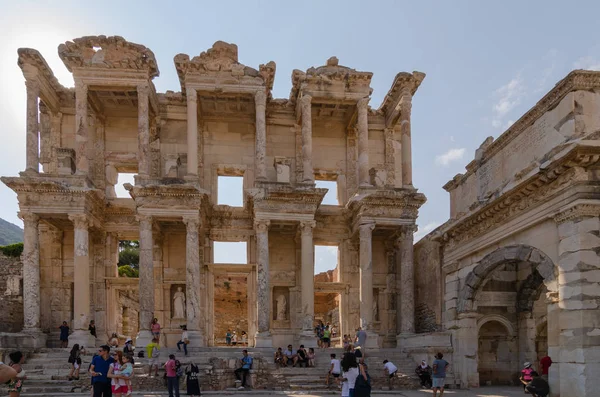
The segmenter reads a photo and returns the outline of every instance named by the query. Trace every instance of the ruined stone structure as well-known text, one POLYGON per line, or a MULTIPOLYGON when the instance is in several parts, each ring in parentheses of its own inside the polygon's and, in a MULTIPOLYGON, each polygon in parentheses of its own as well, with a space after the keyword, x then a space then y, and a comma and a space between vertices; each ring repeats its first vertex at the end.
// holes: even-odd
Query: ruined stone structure
POLYGON ((19 48, 18 61, 27 82, 27 168, 17 177, 5 177, 1 180, 17 193, 25 231, 23 260, 24 324, 18 343, 23 346, 43 346, 57 337, 57 326, 66 319, 74 330, 69 343, 95 344, 87 330, 89 321, 95 319, 100 342, 114 331, 137 337, 138 348, 150 341, 150 320, 157 316, 167 337, 162 342, 174 347, 182 324, 187 324, 192 346, 210 346, 223 335, 215 335, 215 281, 230 275, 247 280, 247 321, 250 346, 262 347, 300 343, 317 345, 313 334, 315 294, 337 294, 340 335, 361 326, 371 335, 368 344, 394 348, 402 338, 415 332, 413 237, 418 210, 426 198, 413 187, 411 164, 411 101, 425 75, 420 72, 398 74, 379 109, 369 107, 371 74, 339 65, 333 57, 324 66, 293 72, 290 99, 276 99, 271 96, 276 64, 270 61, 256 69, 239 63, 236 45, 219 42, 198 56, 176 55, 174 61, 181 85, 178 92, 157 93, 152 80, 160 73, 152 50, 119 37, 83 37, 58 46, 59 55, 75 80, 74 90, 61 86, 38 51, 19 48), (332 281, 314 282, 313 244, 337 245, 340 259, 332 281), (118 277, 116 264, 119 240, 140 240, 140 279, 118 277), (247 264, 215 264, 213 257, 213 242, 247 242, 247 264), (243 207, 220 205, 217 197, 219 176, 243 177, 243 207), (116 198, 114 187, 120 173, 135 173, 135 185, 127 185, 131 198, 116 198), (339 205, 320 205, 327 189, 315 187, 319 181, 336 181, 339 205))
POLYGON ((524 362, 529 361, 539 370, 539 359, 548 353, 555 363, 550 367, 549 380, 552 396, 596 396, 600 387, 598 372, 600 365, 600 189, 600 72, 574 71, 561 81, 530 110, 496 140, 488 138, 477 151, 465 174, 459 174, 443 187, 450 193, 450 220, 428 235, 415 246, 417 305, 426 305, 444 331, 412 337, 413 346, 433 346, 447 351, 452 360, 455 379, 463 388, 482 384, 514 382, 524 362), (438 296, 423 293, 423 286, 428 291, 439 289, 438 296))

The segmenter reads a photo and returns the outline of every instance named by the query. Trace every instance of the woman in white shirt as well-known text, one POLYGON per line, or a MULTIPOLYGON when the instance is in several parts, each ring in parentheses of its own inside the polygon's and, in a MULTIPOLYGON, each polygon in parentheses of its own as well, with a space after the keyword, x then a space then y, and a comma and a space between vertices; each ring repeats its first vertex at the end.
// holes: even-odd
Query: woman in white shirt
POLYGON ((180 340, 177 344, 178 351, 181 351, 181 345, 183 345, 184 351, 185 356, 189 355, 188 354, 187 348, 187 344, 189 344, 189 341, 187 327, 188 326, 185 325, 181 326, 182 330, 182 335, 180 340))
POLYGON ((342 386, 342 397, 349 397, 353 396, 356 380, 359 375, 359 371, 357 362, 354 354, 350 353, 345 353, 341 362, 343 383, 342 386))

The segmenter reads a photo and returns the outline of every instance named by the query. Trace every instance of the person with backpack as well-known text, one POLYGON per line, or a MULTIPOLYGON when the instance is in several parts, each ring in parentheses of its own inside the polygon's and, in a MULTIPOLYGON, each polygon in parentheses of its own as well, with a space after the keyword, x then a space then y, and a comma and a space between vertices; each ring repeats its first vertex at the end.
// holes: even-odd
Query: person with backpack
POLYGON ((80 368, 82 361, 80 356, 83 349, 80 349, 79 344, 74 344, 71 350, 69 355, 68 362, 71 366, 71 369, 68 376, 69 381, 75 380, 79 380, 79 374, 80 368))
POLYGON ((248 355, 248 352, 245 348, 242 352, 244 356, 241 358, 241 362, 242 366, 234 371, 237 380, 241 380, 242 382, 241 386, 237 389, 242 390, 246 387, 246 379, 252 366, 253 362, 252 357, 248 355))
POLYGON ((359 374, 357 378, 356 378, 354 390, 353 397, 371 397, 371 378, 367 370, 367 365, 363 363, 359 363, 359 374))
POLYGON ((146 347, 146 352, 148 356, 149 368, 148 374, 151 378, 152 374, 152 368, 155 367, 155 376, 158 377, 159 363, 160 349, 158 344, 158 340, 155 337, 146 347))
POLYGON ((178 374, 181 368, 181 364, 177 365, 178 362, 175 358, 175 354, 170 354, 169 359, 164 365, 166 372, 167 384, 169 395, 169 397, 180 397, 179 388, 179 378, 178 374))

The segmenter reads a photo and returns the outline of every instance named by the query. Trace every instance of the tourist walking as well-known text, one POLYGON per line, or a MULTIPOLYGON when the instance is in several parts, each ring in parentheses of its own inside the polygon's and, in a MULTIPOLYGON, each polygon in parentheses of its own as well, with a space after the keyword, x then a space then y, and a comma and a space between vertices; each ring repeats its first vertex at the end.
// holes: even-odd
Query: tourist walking
POLYGON ((360 327, 357 328, 355 343, 355 346, 358 347, 364 348, 366 343, 367 335, 366 331, 365 331, 360 327))
POLYGON ((547 355, 540 359, 540 363, 541 377, 542 378, 547 382, 548 382, 548 377, 549 369, 552 364, 552 359, 547 355))
POLYGON ((234 373, 237 380, 241 380, 241 386, 237 389, 242 390, 246 387, 246 379, 252 366, 253 362, 252 357, 248 355, 248 352, 245 348, 242 352, 243 356, 241 359, 241 367, 235 370, 234 373))
POLYGON ((425 360, 422 360, 420 364, 416 366, 415 373, 419 376, 421 388, 432 388, 432 381, 431 377, 432 369, 425 360))
POLYGON ((26 378, 26 374, 22 366, 25 360, 25 357, 21 351, 16 351, 9 354, 10 361, 9 366, 16 372, 16 376, 8 381, 8 387, 9 397, 19 397, 22 390, 23 382, 26 378))
POLYGON ((354 392, 352 397, 371 397, 371 379, 368 373, 368 369, 366 364, 360 362, 359 367, 359 374, 357 378, 356 377, 354 392))
POLYGON ((188 333, 186 325, 182 325, 184 326, 181 326, 182 330, 181 340, 177 342, 177 347, 178 351, 181 351, 181 347, 183 344, 184 352, 185 356, 189 355, 188 354, 187 346, 189 343, 188 333))
POLYGON ((95 321, 93 320, 91 320, 89 324, 88 329, 91 335, 95 338, 97 338, 96 331, 95 321))
POLYGON ((60 327, 59 325, 60 333, 60 340, 61 346, 62 348, 66 348, 68 347, 68 343, 69 331, 70 329, 66 321, 63 321, 62 325, 60 327))
POLYGON ((179 388, 179 380, 177 372, 178 369, 174 354, 170 354, 169 359, 164 365, 166 372, 167 384, 169 395, 169 397, 180 397, 179 388))
POLYGON ((396 375, 398 368, 391 362, 386 359, 383 360, 384 370, 385 373, 388 377, 389 387, 391 391, 393 384, 393 380, 396 375))
POLYGON ((69 381, 75 380, 79 380, 80 367, 82 363, 81 357, 82 350, 78 344, 74 344, 71 350, 69 355, 68 362, 71 366, 71 368, 68 377, 69 381))
POLYGON ((111 388, 111 382, 107 376, 109 371, 110 367, 115 361, 110 355, 110 347, 107 345, 102 345, 99 349, 99 355, 94 357, 90 366, 90 375, 92 376, 93 392, 93 397, 111 397, 112 393, 111 388))
POLYGON ((342 387, 342 396, 346 395, 350 397, 354 397, 354 392, 356 380, 359 374, 358 364, 357 363, 354 354, 350 353, 345 353, 343 357, 341 362, 342 372, 342 378, 343 382, 342 387))
POLYGON ((192 362, 187 366, 185 371, 186 377, 187 395, 194 396, 200 396, 201 394, 200 386, 199 381, 199 368, 196 364, 192 362))
POLYGON ((152 374, 152 368, 155 367, 155 376, 158 377, 159 363, 160 349, 158 343, 158 341, 155 337, 146 347, 146 351, 148 358, 149 366, 149 370, 148 374, 151 378, 152 374))
POLYGON ((158 344, 160 340, 161 326, 159 323, 157 318, 153 318, 150 325, 152 335, 157 341, 158 344))
POLYGON ((433 363, 433 377, 432 381, 433 397, 436 397, 438 391, 440 392, 439 396, 442 397, 444 392, 445 380, 447 367, 449 366, 449 363, 443 359, 443 355, 441 352, 437 352, 436 359, 433 363))
POLYGON ((339 385, 339 378, 341 374, 341 364, 340 360, 336 358, 336 354, 331 354, 330 357, 331 361, 330 362, 330 368, 327 375, 326 380, 326 385, 329 386, 329 382, 330 376, 334 378, 337 384, 338 383, 339 385))

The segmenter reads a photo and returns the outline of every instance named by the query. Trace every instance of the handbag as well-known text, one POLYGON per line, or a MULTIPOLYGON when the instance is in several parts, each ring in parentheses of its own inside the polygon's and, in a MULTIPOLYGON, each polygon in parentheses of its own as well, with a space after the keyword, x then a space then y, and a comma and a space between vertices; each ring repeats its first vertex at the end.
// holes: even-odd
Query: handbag
POLYGON ((186 339, 185 337, 184 342, 186 345, 190 343, 189 339, 187 337, 186 339))

